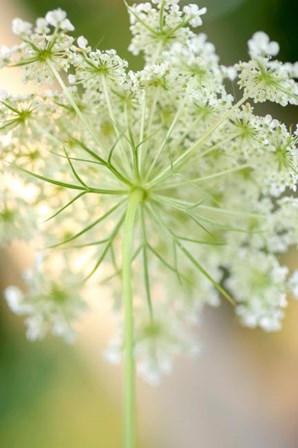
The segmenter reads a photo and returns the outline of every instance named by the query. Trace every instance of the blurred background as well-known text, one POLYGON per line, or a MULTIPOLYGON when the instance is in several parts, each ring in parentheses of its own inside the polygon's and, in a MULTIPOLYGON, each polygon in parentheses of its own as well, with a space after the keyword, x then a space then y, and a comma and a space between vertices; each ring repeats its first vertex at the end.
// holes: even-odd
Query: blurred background
MULTIPOLYGON (((203 340, 203 353, 196 359, 178 359, 173 373, 157 388, 139 382, 139 448, 298 448, 298 301, 290 301, 283 330, 275 335, 241 328, 236 320, 230 307, 224 303, 219 309, 206 311, 198 332, 198 339, 203 340)), ((119 448, 121 444, 121 410, 122 402, 121 369, 107 365, 100 354, 113 330, 108 306, 98 301, 90 303, 90 312, 79 325, 79 339, 76 345, 69 347, 59 340, 49 339, 35 344, 26 341, 22 319, 12 315, 1 297, 0 306, 0 446, 11 448, 119 448)), ((246 42, 255 31, 263 30, 281 45, 280 59, 295 62, 298 58, 297 0, 206 0, 198 5, 208 7, 202 30, 217 47, 222 63, 229 64, 246 57, 246 42)), ((129 43, 128 17, 122 0, 0 0, 0 44, 11 45, 16 41, 10 30, 11 20, 17 16, 30 21, 44 14, 47 10, 59 7, 65 9, 76 28, 77 35, 85 35, 93 45, 100 44, 100 48, 114 48, 136 68, 141 67, 141 60, 132 57, 126 50, 129 43)), ((0 287, 21 282, 21 270, 32 262, 32 252, 29 246, 18 244, 1 249, 0 287)), ((25 91, 16 73, 4 69, 0 74, 0 87, 15 92, 25 91)), ((297 123, 297 110, 288 107, 286 111, 276 106, 269 112, 286 121, 289 125, 297 123)), ((292 268, 298 268, 297 252, 287 254, 285 262, 292 268)))

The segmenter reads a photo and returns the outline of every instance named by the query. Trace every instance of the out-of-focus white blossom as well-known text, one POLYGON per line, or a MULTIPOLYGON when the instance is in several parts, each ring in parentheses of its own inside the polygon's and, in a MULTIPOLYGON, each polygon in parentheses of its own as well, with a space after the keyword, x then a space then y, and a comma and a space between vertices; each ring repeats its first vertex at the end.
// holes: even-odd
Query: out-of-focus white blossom
POLYGON ((67 271, 61 271, 59 277, 51 278, 50 269, 46 264, 42 264, 42 270, 27 271, 24 277, 26 284, 26 291, 22 292, 18 287, 10 286, 5 289, 5 297, 9 306, 15 313, 26 317, 27 334, 28 340, 37 340, 43 338, 48 332, 52 332, 54 335, 62 337, 68 342, 73 342, 75 335, 71 322, 79 317, 86 307, 79 294, 78 287, 80 283, 77 276, 67 271), (46 273, 45 266, 47 267, 46 273))
MULTIPOLYGON (((175 357, 180 354, 187 355, 196 355, 200 350, 200 346, 193 336, 186 332, 176 314, 167 310, 160 306, 157 317, 156 315, 153 322, 148 321, 148 317, 141 311, 136 310, 135 347, 134 351, 138 362, 138 373, 148 382, 154 385, 158 384, 163 376, 171 373, 175 357)), ((105 354, 107 361, 113 364, 119 364, 123 356, 123 345, 120 331, 117 336, 113 338, 105 354)))
POLYGON ((67 19, 65 11, 64 11, 60 9, 56 9, 56 10, 51 11, 46 14, 45 19, 49 25, 53 26, 54 27, 59 28, 64 31, 72 31, 75 29, 74 28, 70 21, 67 19))
POLYGON ((293 296, 293 297, 297 299, 298 297, 298 270, 295 270, 290 277, 288 283, 288 287, 290 291, 290 292, 293 296))
POLYGON ((19 35, 25 35, 30 33, 32 28, 32 24, 23 20, 19 18, 15 18, 12 23, 12 30, 14 34, 19 35))
POLYGON ((189 21, 190 26, 197 27, 202 25, 202 21, 201 16, 205 14, 206 14, 207 10, 205 7, 200 9, 198 5, 196 4, 189 4, 191 5, 186 5, 183 9, 184 14, 185 12, 185 21, 189 21))
POLYGON ((284 315, 284 309, 287 305, 286 294, 286 279, 288 271, 286 267, 280 266, 275 258, 271 255, 259 252, 253 253, 243 249, 238 252, 237 260, 231 260, 230 271, 230 276, 226 283, 229 289, 240 303, 236 308, 236 311, 239 315, 244 325, 253 328, 259 326, 265 330, 270 331, 280 330, 281 326, 281 322, 284 315))
POLYGON ((2 190, 0 193, 0 245, 8 244, 15 240, 29 240, 33 238, 37 235, 37 228, 36 215, 32 211, 30 203, 25 195, 22 197, 25 189, 21 182, 19 185, 16 181, 14 184, 14 178, 9 179, 8 176, 1 175, 1 186, 2 190))
POLYGON ((80 36, 77 40, 78 46, 82 49, 86 50, 87 48, 88 43, 87 39, 83 36, 80 36))
POLYGON ((278 54, 279 50, 279 46, 277 42, 271 41, 270 42, 269 37, 266 33, 262 32, 256 32, 248 42, 249 53, 251 57, 268 56, 275 56, 278 54))

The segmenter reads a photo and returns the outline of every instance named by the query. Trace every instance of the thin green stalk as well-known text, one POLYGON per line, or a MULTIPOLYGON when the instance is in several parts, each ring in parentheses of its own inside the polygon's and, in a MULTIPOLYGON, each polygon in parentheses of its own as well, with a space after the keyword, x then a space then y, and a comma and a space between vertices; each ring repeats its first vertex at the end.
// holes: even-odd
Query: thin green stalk
POLYGON ((149 168, 147 175, 147 179, 150 178, 150 175, 158 160, 161 154, 164 147, 167 143, 175 126, 180 114, 182 110, 185 105, 185 99, 181 104, 177 111, 165 137, 164 138, 150 167, 149 168))
POLYGON ((146 92, 144 89, 143 93, 142 104, 141 124, 140 129, 139 144, 141 144, 143 142, 144 138, 144 129, 145 123, 146 105, 146 92))
POLYGON ((125 350, 124 357, 124 442, 124 448, 135 448, 136 436, 136 403, 135 380, 134 342, 134 327, 133 304, 132 277, 132 270, 131 266, 133 251, 133 239, 134 225, 137 209, 139 205, 144 199, 144 193, 140 188, 132 192, 126 213, 123 236, 123 251, 122 272, 124 311, 124 346, 125 350))
POLYGON ((169 184, 161 187, 159 185, 159 189, 165 190, 166 189, 171 189, 183 186, 184 185, 202 182, 219 177, 232 173, 243 170, 243 169, 251 167, 251 165, 247 164, 236 167, 208 175, 190 179, 191 178, 186 178, 183 180, 179 182, 169 184))
POLYGON ((105 76, 102 76, 102 87, 109 115, 109 117, 113 126, 116 137, 116 146, 118 142, 120 143, 120 147, 123 153, 123 160, 127 161, 126 153, 126 149, 123 143, 121 129, 119 132, 119 126, 115 118, 115 116, 113 110, 110 96, 108 88, 106 81, 105 76))
POLYGON ((150 317, 150 321, 153 322, 154 320, 152 301, 151 297, 150 280, 149 268, 148 257, 148 242, 146 226, 145 219, 145 214, 144 207, 142 207, 141 210, 141 222, 143 241, 143 256, 144 278, 145 288, 146 292, 147 304, 150 317))
POLYGON ((150 209, 152 216, 156 222, 160 224, 171 237, 175 242, 181 251, 197 269, 200 272, 209 280, 212 284, 231 304, 235 305, 235 301, 225 289, 210 275, 192 254, 182 243, 180 240, 169 227, 167 227, 163 221, 155 211, 151 205, 150 209))
MULTIPOLYGON (((158 90, 157 88, 155 94, 153 98, 150 112, 148 120, 148 125, 146 130, 145 131, 146 139, 150 136, 156 108, 158 97, 158 90)), ((141 152, 141 175, 145 175, 146 171, 146 166, 145 166, 148 153, 148 147, 149 143, 148 138, 141 152)))
POLYGON ((95 143, 100 147, 104 147, 98 136, 95 131, 89 123, 79 108, 70 91, 65 84, 59 73, 56 69, 54 65, 51 61, 47 61, 48 64, 53 73, 61 87, 66 97, 70 103, 74 110, 89 133, 92 137, 95 143))
POLYGON ((10 164, 16 169, 33 177, 48 183, 69 189, 80 190, 84 191, 86 193, 94 193, 106 195, 123 195, 128 193, 128 190, 99 189, 87 186, 85 187, 81 185, 72 184, 65 182, 60 181, 43 176, 16 165, 10 164))
POLYGON ((217 129, 231 116, 232 112, 236 111, 247 99, 246 95, 233 106, 232 109, 227 112, 206 131, 194 144, 180 155, 173 163, 157 176, 150 181, 150 187, 154 185, 170 175, 174 168, 183 166, 185 163, 193 153, 195 151, 204 143, 205 143, 213 132, 217 129))
POLYGON ((132 151, 132 152, 134 171, 137 181, 140 182, 139 158, 138 150, 138 146, 135 144, 133 132, 131 127, 130 122, 128 111, 127 104, 125 104, 125 113, 127 125, 128 135, 128 139, 130 147, 132 151))
MULTIPOLYGON (((85 143, 74 137, 69 135, 73 142, 77 143, 80 147, 82 149, 94 158, 96 160, 88 160, 80 158, 69 157, 70 160, 74 160, 89 163, 98 164, 103 166, 116 176, 119 180, 126 184, 131 185, 130 181, 120 172, 117 169, 111 162, 110 157, 106 160, 100 156, 94 151, 89 148, 85 143)), ((53 141, 56 145, 61 146, 61 141, 57 138, 50 132, 43 128, 39 126, 34 126, 38 131, 42 133, 46 133, 49 139, 53 141)), ((53 154, 60 157, 68 157, 53 151, 49 151, 53 154)), ((110 155, 113 151, 118 141, 117 140, 110 151, 110 155)), ((66 133, 68 131, 65 129, 66 133)))

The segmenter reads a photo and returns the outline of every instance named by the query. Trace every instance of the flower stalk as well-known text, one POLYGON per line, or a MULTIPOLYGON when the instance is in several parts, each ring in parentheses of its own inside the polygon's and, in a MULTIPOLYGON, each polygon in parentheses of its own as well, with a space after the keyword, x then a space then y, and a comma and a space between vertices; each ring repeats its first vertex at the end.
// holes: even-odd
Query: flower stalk
POLYGON ((144 191, 140 188, 136 188, 131 194, 126 213, 123 232, 123 249, 122 272, 122 276, 124 311, 124 377, 125 375, 124 383, 125 387, 124 392, 124 420, 125 424, 124 431, 124 448, 134 448, 136 441, 136 401, 135 378, 134 340, 134 325, 133 302, 132 273, 132 267, 131 267, 133 251, 133 235, 135 227, 134 225, 138 208, 144 199, 144 191))

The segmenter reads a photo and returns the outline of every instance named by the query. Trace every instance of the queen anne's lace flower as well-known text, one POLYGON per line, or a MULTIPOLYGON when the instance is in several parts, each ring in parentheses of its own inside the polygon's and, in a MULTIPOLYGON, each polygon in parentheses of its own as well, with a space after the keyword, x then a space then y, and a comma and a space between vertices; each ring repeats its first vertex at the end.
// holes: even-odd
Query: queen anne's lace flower
MULTIPOLYGON (((154 321, 148 322, 147 316, 140 312, 136 312, 135 345, 135 351, 138 361, 138 372, 145 380, 151 384, 158 384, 163 376, 171 374, 173 361, 176 356, 180 354, 186 355, 193 355, 198 353, 200 349, 199 345, 194 339, 192 335, 185 332, 180 320, 175 312, 169 313, 169 309, 164 309, 160 307, 159 312, 154 321)), ((123 351, 122 346, 123 337, 120 333, 112 340, 108 349, 105 353, 105 357, 110 363, 117 364, 121 361, 123 351)))
POLYGON ((259 326, 268 331, 280 330, 281 326, 281 320, 284 315, 284 309, 287 305, 286 296, 286 284, 285 282, 288 271, 286 267, 281 267, 275 258, 264 253, 256 252, 249 252, 244 249, 238 253, 237 260, 231 262, 230 277, 227 281, 227 285, 237 299, 241 303, 235 308, 244 324, 250 327, 254 327, 259 326))
MULTIPOLYGON (((29 338, 37 339, 49 332, 73 339, 72 320, 79 316, 83 308, 79 288, 91 278, 96 286, 100 281, 115 286, 115 309, 121 316, 123 307, 117 279, 131 277, 134 294, 131 304, 135 315, 135 340, 130 342, 132 360, 134 347, 139 371, 152 382, 170 370, 174 354, 193 350, 193 339, 189 334, 206 304, 216 306, 222 296, 233 302, 242 324, 272 331, 281 327, 289 290, 297 296, 297 274, 290 275, 276 258, 290 246, 298 246, 298 201, 295 195, 298 179, 297 132, 268 114, 256 114, 253 103, 271 101, 284 105, 298 103, 297 64, 275 61, 279 45, 262 32, 256 33, 248 43, 250 60, 227 67, 222 66, 213 46, 204 34, 195 34, 192 28, 200 26, 205 9, 195 5, 181 6, 179 0, 154 0, 128 6, 133 38, 129 49, 135 54, 144 53, 145 66, 137 72, 128 69, 128 64, 113 50, 92 49, 84 36, 75 39, 68 34, 73 28, 62 9, 51 11, 33 25, 16 18, 12 27, 22 42, 13 48, 0 47, 0 66, 19 65, 24 71, 24 79, 47 84, 43 93, 16 97, 0 90, 0 146, 3 165, 0 172, 1 182, 5 186, 0 209, 0 240, 6 243, 15 238, 33 238, 39 248, 66 250, 61 264, 53 264, 60 273, 57 277, 45 260, 26 281, 27 289, 23 292, 11 285, 6 291, 7 302, 14 311, 26 317, 29 338), (129 225, 133 226, 131 254, 125 254, 123 240, 129 225), (244 96, 235 101, 229 81, 236 79, 244 96), (13 182, 6 182, 8 169, 19 178, 18 194, 13 193, 13 182), (53 81, 61 88, 48 90, 53 81), (132 202, 136 218, 132 221, 132 202)), ((108 353, 111 360, 121 359, 123 348, 122 328, 108 353)))
MULTIPOLYGON (((29 205, 28 197, 21 195, 26 192, 26 190, 22 183, 6 174, 1 173, 0 211, 0 245, 5 245, 10 243, 15 240, 30 240, 36 236, 37 227, 36 216, 31 211, 29 205)), ((33 196, 32 191, 26 193, 29 193, 33 196)))
POLYGON ((81 299, 78 292, 78 286, 80 282, 77 276, 66 271, 60 272, 60 279, 55 276, 52 280, 49 267, 44 263, 43 268, 32 271, 27 271, 24 276, 24 279, 28 290, 24 293, 18 288, 14 286, 10 286, 6 288, 5 293, 6 299, 10 308, 17 314, 26 316, 27 335, 29 340, 35 340, 43 338, 50 331, 55 335, 63 337, 67 342, 72 342, 75 335, 71 322, 79 316, 85 308, 84 302, 81 299), (47 269, 45 273, 45 266, 47 269))
POLYGON ((248 97, 252 98, 257 102, 264 102, 268 100, 286 106, 288 103, 298 105, 298 89, 297 84, 293 78, 297 78, 297 74, 292 68, 292 64, 284 64, 275 60, 271 60, 271 56, 276 56, 279 51, 279 45, 275 42, 270 42, 269 38, 264 32, 257 32, 248 43, 251 61, 247 62, 242 62, 238 65, 240 70, 239 81, 240 87, 244 89, 244 94, 248 97))
POLYGON ((73 59, 73 63, 76 68, 76 74, 75 78, 77 83, 81 83, 86 88, 95 90, 102 90, 104 80, 107 80, 116 86, 125 82, 127 62, 118 56, 115 50, 111 50, 103 52, 99 50, 91 51, 86 47, 87 43, 81 39, 78 44, 82 52, 74 55, 73 59))
POLYGON ((192 27, 199 27, 202 23, 201 15, 206 14, 206 8, 201 9, 195 4, 186 6, 181 10, 179 6, 179 1, 173 1, 161 0, 161 1, 141 3, 129 7, 129 11, 131 23, 131 29, 133 37, 129 50, 136 55, 143 51, 148 61, 153 60, 154 63, 159 59, 163 50, 169 48, 174 41, 183 43, 193 34, 188 25, 192 27))
POLYGON ((19 36, 23 41, 21 44, 16 46, 8 53, 5 48, 1 50, 2 55, 0 63, 7 65, 11 64, 22 67, 24 71, 23 79, 25 82, 32 80, 40 84, 44 82, 48 82, 53 81, 54 77, 49 67, 49 63, 58 70, 67 70, 69 66, 67 59, 69 55, 69 51, 74 39, 66 34, 66 32, 73 31, 74 27, 66 17, 66 13, 59 9, 48 13, 46 17, 37 19, 34 29, 30 23, 25 22, 18 18, 13 20, 13 32, 19 36))
POLYGON ((2 202, 0 206, 0 241, 2 245, 10 242, 16 239, 29 240, 35 235, 36 225, 34 217, 30 212, 26 203, 21 200, 17 199, 9 200, 6 198, 4 202, 2 197, 2 202))

